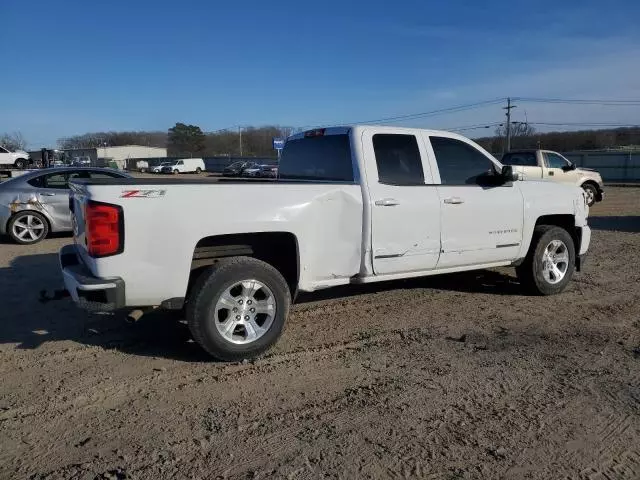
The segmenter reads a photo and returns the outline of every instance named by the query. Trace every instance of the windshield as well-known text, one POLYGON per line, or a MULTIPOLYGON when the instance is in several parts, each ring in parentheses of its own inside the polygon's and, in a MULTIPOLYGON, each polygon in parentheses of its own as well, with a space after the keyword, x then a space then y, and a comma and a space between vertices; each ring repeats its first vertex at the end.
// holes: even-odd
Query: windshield
POLYGON ((291 140, 286 143, 282 153, 279 168, 279 177, 284 180, 289 179, 304 180, 353 182, 354 178, 349 138, 349 134, 328 135, 312 136, 291 140))

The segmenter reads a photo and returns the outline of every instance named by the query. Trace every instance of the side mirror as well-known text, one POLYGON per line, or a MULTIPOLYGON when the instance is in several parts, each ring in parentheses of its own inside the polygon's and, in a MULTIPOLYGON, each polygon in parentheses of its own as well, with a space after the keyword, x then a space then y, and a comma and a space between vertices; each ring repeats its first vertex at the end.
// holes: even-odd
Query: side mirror
POLYGON ((501 176, 504 182, 508 182, 517 181, 519 178, 519 174, 513 170, 513 166, 509 165, 504 165, 502 168, 501 172, 501 176))
POLYGON ((562 169, 565 172, 571 171, 576 169, 578 167, 573 163, 569 163, 569 165, 563 166, 562 169))

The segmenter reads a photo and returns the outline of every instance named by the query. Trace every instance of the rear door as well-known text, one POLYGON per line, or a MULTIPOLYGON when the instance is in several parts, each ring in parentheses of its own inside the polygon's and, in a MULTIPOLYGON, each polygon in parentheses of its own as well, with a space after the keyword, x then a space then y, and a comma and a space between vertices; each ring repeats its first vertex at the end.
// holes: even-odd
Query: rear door
POLYGON ((469 266, 515 259, 519 253, 522 239, 523 215, 523 198, 516 181, 503 184, 495 172, 496 164, 474 146, 458 138, 433 135, 429 137, 432 156, 435 160, 434 173, 438 185, 437 190, 441 207, 441 237, 442 249, 437 268, 449 268, 463 266, 469 266))
POLYGON ((440 208, 437 190, 429 183, 433 183, 429 165, 426 160, 427 154, 422 138, 412 134, 398 134, 391 130, 387 133, 379 129, 363 131, 362 146, 364 155, 366 176, 370 195, 372 258, 373 269, 376 274, 390 274, 435 269, 440 253, 440 208))

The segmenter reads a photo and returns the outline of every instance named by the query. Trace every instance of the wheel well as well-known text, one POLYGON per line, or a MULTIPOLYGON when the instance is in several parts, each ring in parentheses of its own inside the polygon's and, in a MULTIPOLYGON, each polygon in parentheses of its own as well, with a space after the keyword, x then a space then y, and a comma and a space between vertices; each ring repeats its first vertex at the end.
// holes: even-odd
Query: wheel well
POLYGON ((556 215, 548 215, 539 217, 536 222, 536 226, 545 225, 552 225, 560 227, 566 230, 571 236, 574 242, 576 252, 579 250, 581 241, 582 229, 575 226, 575 219, 573 215, 567 214, 558 214, 556 215))
POLYGON ((266 232, 262 233, 233 234, 205 237, 198 242, 194 250, 191 266, 191 271, 188 290, 200 274, 218 261, 223 258, 238 256, 249 256, 263 261, 270 264, 282 274, 289 287, 293 299, 296 295, 299 276, 299 259, 298 244, 295 235, 288 232, 266 232))
POLYGON ((579 186, 584 187, 584 185, 588 184, 594 186, 597 190, 598 186, 597 183, 595 181, 591 180, 586 180, 579 186))
POLYGON ((24 212, 40 214, 44 219, 47 224, 48 230, 51 234, 52 232, 52 228, 51 223, 48 217, 43 213, 37 210, 31 209, 22 209, 24 210, 19 210, 11 214, 11 215, 7 220, 5 227, 8 232, 8 227, 11 220, 17 215, 24 212))

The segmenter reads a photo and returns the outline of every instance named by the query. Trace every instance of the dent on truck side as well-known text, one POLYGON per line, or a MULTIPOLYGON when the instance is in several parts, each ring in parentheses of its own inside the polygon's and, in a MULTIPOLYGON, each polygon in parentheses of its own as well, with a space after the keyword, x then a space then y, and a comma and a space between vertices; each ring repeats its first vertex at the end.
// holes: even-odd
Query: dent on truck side
MULTIPOLYGON (((305 209, 305 219, 301 233, 302 237, 299 241, 300 249, 300 289, 305 290, 314 290, 334 281, 344 279, 345 283, 352 276, 359 272, 362 254, 361 248, 362 230, 362 198, 344 190, 336 189, 315 197, 305 209)), ((354 193, 361 194, 358 186, 354 193)))

